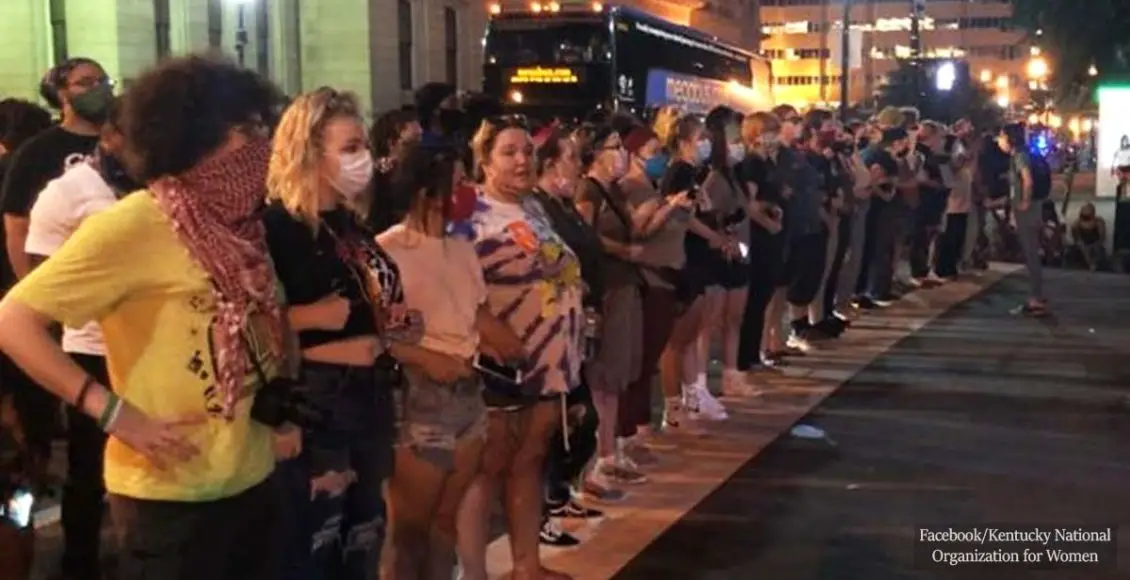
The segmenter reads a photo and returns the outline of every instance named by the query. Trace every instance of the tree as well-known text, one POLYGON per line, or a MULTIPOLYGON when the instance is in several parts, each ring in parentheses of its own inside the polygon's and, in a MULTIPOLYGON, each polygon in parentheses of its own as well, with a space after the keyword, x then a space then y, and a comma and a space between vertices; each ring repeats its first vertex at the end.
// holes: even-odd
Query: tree
POLYGON ((1130 18, 1130 3, 1125 0, 1014 0, 1014 22, 1029 33, 1029 38, 1036 41, 1051 57, 1053 73, 1049 80, 1058 100, 1065 109, 1075 109, 1089 101, 1096 79, 1113 78, 1130 73, 1130 37, 1125 30, 1130 18), (1091 74, 1092 67, 1098 70, 1098 77, 1091 74))
POLYGON ((934 80, 938 66, 947 61, 925 60, 916 67, 912 61, 901 60, 897 69, 890 74, 886 83, 880 88, 877 106, 881 108, 888 106, 912 106, 917 108, 924 119, 931 119, 946 123, 951 123, 962 117, 968 118, 978 127, 986 128, 998 126, 1002 119, 1002 109, 994 102, 992 93, 980 83, 973 82, 966 63, 952 63, 956 68, 957 74, 951 89, 947 91, 937 90, 934 80))

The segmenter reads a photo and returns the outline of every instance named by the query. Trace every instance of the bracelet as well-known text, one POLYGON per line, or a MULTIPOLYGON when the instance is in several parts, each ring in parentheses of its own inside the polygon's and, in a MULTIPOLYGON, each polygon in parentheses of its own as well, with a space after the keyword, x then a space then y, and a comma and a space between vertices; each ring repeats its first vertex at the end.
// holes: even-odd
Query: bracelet
POLYGON ((85 399, 96 382, 93 377, 87 375, 81 385, 74 402, 74 406, 78 411, 82 412, 84 408, 85 399))
POLYGON ((105 432, 111 421, 116 418, 121 406, 122 402, 118 396, 112 392, 108 392, 107 402, 97 422, 99 429, 105 432))
POLYGON ((107 433, 111 433, 124 405, 124 401, 120 399, 117 399, 112 413, 106 423, 104 430, 107 433))

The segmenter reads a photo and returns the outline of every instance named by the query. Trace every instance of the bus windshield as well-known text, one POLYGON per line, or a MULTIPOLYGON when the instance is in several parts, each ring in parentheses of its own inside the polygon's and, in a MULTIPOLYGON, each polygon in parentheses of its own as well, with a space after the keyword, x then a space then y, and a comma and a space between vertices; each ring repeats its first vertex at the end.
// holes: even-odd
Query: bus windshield
POLYGON ((540 18, 524 20, 497 20, 492 23, 486 41, 487 63, 501 65, 580 64, 601 63, 610 61, 611 57, 607 28, 597 21, 554 21, 549 19, 540 18))

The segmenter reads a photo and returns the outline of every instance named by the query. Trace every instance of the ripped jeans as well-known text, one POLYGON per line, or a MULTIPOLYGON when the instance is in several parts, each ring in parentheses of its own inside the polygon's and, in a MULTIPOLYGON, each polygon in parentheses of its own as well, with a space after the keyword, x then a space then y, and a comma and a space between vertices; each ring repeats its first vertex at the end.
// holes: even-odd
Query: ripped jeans
POLYGON ((285 580, 371 580, 378 570, 380 550, 384 540, 386 513, 382 492, 383 481, 391 474, 395 424, 394 401, 389 378, 376 369, 304 362, 303 375, 304 395, 330 413, 329 428, 303 433, 303 451, 299 457, 279 464, 277 471, 288 495, 288 544, 281 577, 285 580), (352 481, 346 487, 326 491, 324 483, 335 479, 334 473, 341 474, 336 480, 352 481))

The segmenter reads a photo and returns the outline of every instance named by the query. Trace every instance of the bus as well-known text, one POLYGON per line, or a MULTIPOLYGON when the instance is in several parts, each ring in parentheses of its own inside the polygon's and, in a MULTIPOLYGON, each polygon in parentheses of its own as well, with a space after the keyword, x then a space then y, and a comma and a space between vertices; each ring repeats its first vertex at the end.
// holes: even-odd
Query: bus
POLYGON ((608 109, 639 114, 657 107, 674 105, 689 113, 704 113, 717 105, 728 105, 743 113, 772 108, 772 74, 769 61, 761 56, 725 43, 716 38, 626 6, 606 6, 602 4, 564 5, 553 2, 546 4, 533 3, 521 11, 505 11, 497 4, 490 6, 491 17, 484 36, 484 92, 500 99, 509 111, 537 118, 582 118, 594 110, 608 109))

